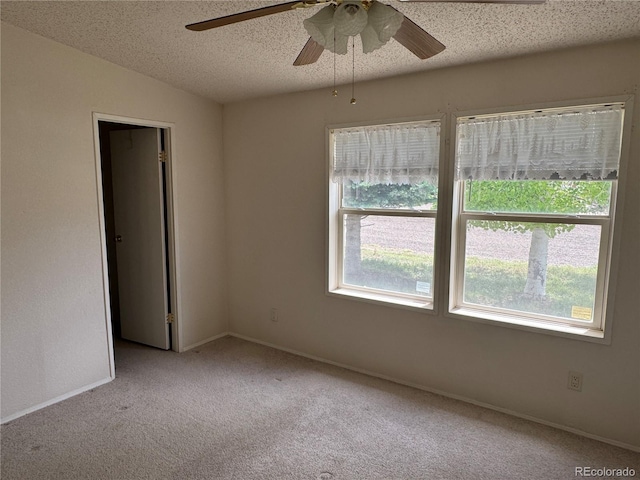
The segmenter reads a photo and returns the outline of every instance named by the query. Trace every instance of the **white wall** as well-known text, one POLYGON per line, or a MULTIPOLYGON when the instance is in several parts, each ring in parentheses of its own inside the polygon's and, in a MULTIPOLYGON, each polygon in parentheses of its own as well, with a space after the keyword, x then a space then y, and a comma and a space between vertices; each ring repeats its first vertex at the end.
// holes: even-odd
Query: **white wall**
POLYGON ((265 342, 499 407, 628 445, 640 447, 640 320, 637 303, 638 289, 640 219, 640 99, 636 99, 632 145, 621 235, 621 258, 611 345, 603 345, 364 303, 325 296, 325 225, 326 221, 325 126, 355 121, 382 120, 450 112, 637 93, 640 76, 640 42, 636 41, 545 54, 436 71, 356 85, 357 106, 349 106, 350 87, 343 87, 339 98, 332 98, 328 89, 231 104, 224 106, 224 149, 227 189, 227 226, 230 266, 230 313, 231 331, 265 342), (569 369, 584 373, 584 389, 580 394, 565 388, 569 369), (279 308, 279 323, 269 322, 269 308, 279 308))
POLYGON ((227 331, 227 317, 222 150, 222 106, 17 28, 2 23, 2 355, 2 419, 6 418, 109 378, 109 357, 103 284, 92 112, 174 123, 176 194, 179 270, 182 298, 180 346, 185 347, 227 331))

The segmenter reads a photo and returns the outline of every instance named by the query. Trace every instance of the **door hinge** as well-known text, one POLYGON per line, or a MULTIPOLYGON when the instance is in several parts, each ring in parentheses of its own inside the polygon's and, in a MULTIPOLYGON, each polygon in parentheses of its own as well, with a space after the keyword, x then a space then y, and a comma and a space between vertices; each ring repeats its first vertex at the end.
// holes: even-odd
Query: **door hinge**
POLYGON ((159 161, 164 163, 165 162, 167 161, 167 152, 165 151, 160 151, 158 155, 159 161))
POLYGON ((175 315, 171 313, 168 313, 166 317, 166 322, 167 324, 171 324, 173 323, 175 319, 175 315))

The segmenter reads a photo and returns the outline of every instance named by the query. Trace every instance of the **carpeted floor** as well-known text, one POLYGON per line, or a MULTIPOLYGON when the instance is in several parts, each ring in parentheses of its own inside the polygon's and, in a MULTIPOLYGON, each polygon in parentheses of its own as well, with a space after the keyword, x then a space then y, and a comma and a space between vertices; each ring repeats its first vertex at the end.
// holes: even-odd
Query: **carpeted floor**
POLYGON ((575 478, 575 466, 616 468, 632 467, 640 479, 640 454, 517 418, 285 353, 228 336, 183 354, 162 351, 126 342, 118 342, 116 352, 117 377, 113 382, 8 423, 1 428, 2 480, 71 479, 179 479, 308 479, 312 480, 435 479, 547 480, 575 478))

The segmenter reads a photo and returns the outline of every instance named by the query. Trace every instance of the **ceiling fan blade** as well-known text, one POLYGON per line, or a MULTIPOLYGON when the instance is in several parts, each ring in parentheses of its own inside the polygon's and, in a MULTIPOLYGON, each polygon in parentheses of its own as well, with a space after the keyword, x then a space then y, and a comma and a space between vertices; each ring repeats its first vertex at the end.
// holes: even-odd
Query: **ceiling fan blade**
POLYGON ((393 38, 421 59, 427 59, 443 51, 446 47, 440 42, 415 23, 405 16, 403 22, 393 38))
POLYGON ((300 6, 313 5, 319 2, 314 1, 305 1, 297 0, 279 4, 260 8, 226 16, 187 25, 186 28, 193 31, 202 31, 227 25, 251 19, 292 10, 300 6))
POLYGON ((319 44, 310 37, 309 39, 296 59, 292 65, 297 66, 308 65, 314 63, 318 60, 324 50, 323 46, 319 44))
POLYGON ((402 2, 419 2, 442 3, 482 3, 505 4, 544 4, 548 0, 399 0, 402 2))

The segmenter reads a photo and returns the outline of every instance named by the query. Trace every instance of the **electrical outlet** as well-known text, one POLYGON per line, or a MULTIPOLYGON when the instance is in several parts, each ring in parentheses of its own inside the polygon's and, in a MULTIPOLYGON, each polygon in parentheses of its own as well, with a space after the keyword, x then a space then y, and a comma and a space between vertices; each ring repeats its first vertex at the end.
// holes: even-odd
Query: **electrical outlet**
POLYGON ((273 322, 278 322, 278 312, 276 308, 271 308, 270 313, 270 320, 273 322))
POLYGON ((568 383, 567 388, 577 391, 581 391, 582 389, 583 377, 582 373, 570 371, 568 375, 568 383))

